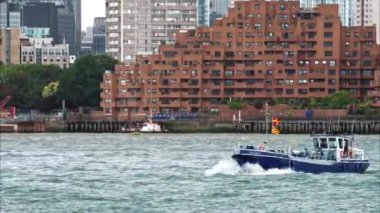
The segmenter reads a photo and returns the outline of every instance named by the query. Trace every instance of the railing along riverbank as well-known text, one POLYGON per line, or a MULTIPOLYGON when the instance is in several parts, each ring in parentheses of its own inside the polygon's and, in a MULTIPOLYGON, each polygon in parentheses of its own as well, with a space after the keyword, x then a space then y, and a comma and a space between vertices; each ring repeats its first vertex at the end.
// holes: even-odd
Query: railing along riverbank
MULTIPOLYGON (((282 134, 299 134, 322 133, 326 133, 330 134, 337 133, 370 134, 380 134, 380 120, 362 120, 358 121, 346 120, 283 120, 278 127, 282 134)), ((272 122, 266 122, 262 120, 252 120, 246 121, 234 122, 233 128, 237 132, 266 133, 266 129, 270 133, 272 126, 272 122)))

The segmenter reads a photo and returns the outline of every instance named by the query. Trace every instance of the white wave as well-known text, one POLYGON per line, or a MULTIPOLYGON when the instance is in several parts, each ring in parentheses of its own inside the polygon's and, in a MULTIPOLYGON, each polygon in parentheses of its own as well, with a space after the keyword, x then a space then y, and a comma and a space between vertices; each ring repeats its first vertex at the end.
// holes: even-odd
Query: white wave
POLYGON ((205 171, 205 176, 212 176, 216 174, 219 174, 234 175, 238 174, 243 171, 236 161, 230 160, 220 160, 217 164, 212 167, 212 168, 205 171))
POLYGON ((232 160, 221 160, 215 165, 210 169, 209 169, 204 172, 205 176, 212 176, 218 174, 232 175, 245 174, 256 176, 269 175, 281 175, 288 174, 294 172, 290 169, 276 169, 264 170, 260 165, 256 164, 250 164, 248 163, 240 167, 237 162, 231 159, 232 160))
POLYGON ((242 168, 244 171, 250 175, 256 176, 267 175, 280 175, 289 174, 293 172, 290 168, 286 169, 274 169, 264 170, 260 165, 256 164, 244 164, 242 168))

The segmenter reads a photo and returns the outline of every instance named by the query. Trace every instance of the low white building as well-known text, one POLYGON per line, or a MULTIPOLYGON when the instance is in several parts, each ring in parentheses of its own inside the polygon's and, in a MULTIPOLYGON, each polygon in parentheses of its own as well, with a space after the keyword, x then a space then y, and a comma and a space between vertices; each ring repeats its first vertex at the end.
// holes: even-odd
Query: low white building
POLYGON ((69 44, 53 44, 53 38, 30 38, 28 43, 27 42, 21 46, 21 64, 34 64, 53 65, 57 65, 63 69, 69 68, 70 65, 69 44))

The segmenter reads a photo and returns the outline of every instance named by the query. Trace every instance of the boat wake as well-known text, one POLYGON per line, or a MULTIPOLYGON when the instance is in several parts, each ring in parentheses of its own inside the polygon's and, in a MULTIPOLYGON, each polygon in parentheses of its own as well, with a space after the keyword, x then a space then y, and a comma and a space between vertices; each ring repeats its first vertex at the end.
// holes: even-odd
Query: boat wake
POLYGON ((276 169, 264 170, 260 165, 256 164, 246 164, 241 167, 240 167, 236 161, 232 160, 220 160, 219 162, 210 169, 209 169, 204 172, 205 176, 213 176, 218 174, 231 175, 238 175, 240 174, 257 176, 270 175, 282 175, 292 173, 294 172, 290 169, 276 169))

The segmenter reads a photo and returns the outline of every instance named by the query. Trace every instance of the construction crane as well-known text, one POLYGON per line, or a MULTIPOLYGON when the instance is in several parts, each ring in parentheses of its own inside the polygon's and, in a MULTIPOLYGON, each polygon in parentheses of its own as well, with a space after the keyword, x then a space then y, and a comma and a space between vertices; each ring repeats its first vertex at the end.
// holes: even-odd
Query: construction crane
MULTIPOLYGON (((11 98, 11 96, 7 95, 9 96, 7 96, 2 100, 0 102, 0 118, 8 118, 9 116, 9 115, 7 111, 3 109, 5 108, 5 106, 9 101, 11 98)), ((14 116, 13 109, 10 111, 13 111, 9 114, 11 114, 10 116, 13 117, 14 116)))

